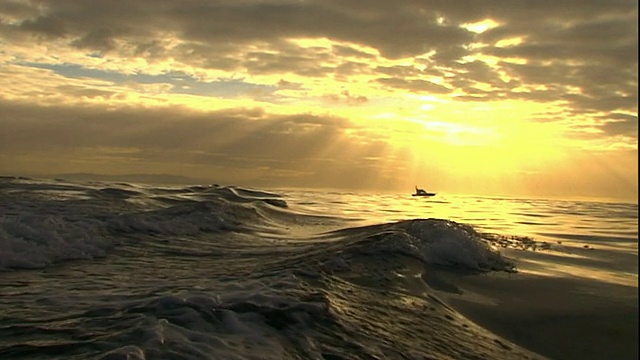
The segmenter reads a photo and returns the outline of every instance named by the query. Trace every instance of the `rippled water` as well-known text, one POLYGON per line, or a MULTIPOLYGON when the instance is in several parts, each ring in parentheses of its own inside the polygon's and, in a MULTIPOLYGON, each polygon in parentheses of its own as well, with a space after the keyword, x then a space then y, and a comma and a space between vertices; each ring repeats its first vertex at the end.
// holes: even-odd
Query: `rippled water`
POLYGON ((0 358, 149 359, 506 359, 543 357, 471 321, 437 294, 443 285, 436 275, 464 271, 469 274, 530 272, 558 276, 578 276, 637 288, 637 204, 477 197, 441 194, 433 198, 413 198, 407 194, 363 194, 291 190, 270 191, 224 186, 165 187, 122 183, 73 183, 60 180, 1 178, 0 185, 0 358))

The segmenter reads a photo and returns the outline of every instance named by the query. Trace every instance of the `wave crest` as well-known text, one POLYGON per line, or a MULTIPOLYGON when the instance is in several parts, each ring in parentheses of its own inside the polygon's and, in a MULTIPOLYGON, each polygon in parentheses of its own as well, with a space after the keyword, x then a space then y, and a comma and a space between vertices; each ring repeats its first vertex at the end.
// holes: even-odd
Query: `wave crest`
MULTIPOLYGON (((371 255, 400 254, 415 258, 429 265, 440 265, 456 267, 469 270, 484 271, 501 271, 516 272, 515 264, 490 247, 490 243, 470 226, 443 219, 417 219, 388 224, 370 226, 357 230, 362 233, 360 239, 355 245, 355 252, 371 255)), ((355 229, 337 231, 337 234, 356 231, 355 229)), ((340 266, 344 266, 344 262, 340 262, 340 266)))

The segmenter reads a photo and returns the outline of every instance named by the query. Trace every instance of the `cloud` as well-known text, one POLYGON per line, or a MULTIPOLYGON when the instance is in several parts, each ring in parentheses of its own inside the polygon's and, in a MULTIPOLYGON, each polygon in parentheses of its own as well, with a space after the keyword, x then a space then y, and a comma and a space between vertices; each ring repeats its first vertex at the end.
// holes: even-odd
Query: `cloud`
POLYGON ((397 88, 408 90, 411 92, 417 92, 433 94, 433 93, 440 94, 449 93, 453 90, 447 88, 443 86, 429 81, 418 79, 405 80, 398 78, 382 78, 377 80, 380 83, 397 88))
MULTIPOLYGON (((321 117, 308 114, 288 115, 271 115, 259 109, 242 109, 207 112, 188 111, 182 108, 152 109, 134 108, 108 109, 95 106, 80 107, 54 106, 35 108, 27 104, 1 103, 0 110, 3 129, 0 148, 2 154, 14 159, 30 154, 26 159, 33 162, 39 159, 57 159, 39 170, 43 173, 64 172, 68 164, 82 160, 94 162, 94 167, 101 168, 104 173, 112 172, 109 165, 114 162, 125 172, 132 172, 142 164, 163 164, 174 171, 185 165, 192 166, 197 174, 211 179, 219 176, 206 168, 236 172, 240 169, 253 169, 253 181, 264 183, 264 179, 256 179, 263 170, 273 177, 277 174, 306 174, 306 182, 318 184, 317 176, 328 181, 339 168, 340 173, 358 173, 358 177, 373 178, 379 165, 362 162, 361 157, 378 157, 383 155, 387 147, 383 140, 367 134, 365 130, 341 118, 321 117)), ((297 183, 300 179, 279 179, 281 183, 297 183)), ((8 167, 15 166, 13 159, 4 163, 8 167)), ((340 179, 331 178, 332 183, 341 183, 340 179)))
MULTIPOLYGON (((163 159, 204 170, 207 163, 236 168, 268 167, 272 174, 322 177, 316 168, 349 173, 353 179, 376 171, 391 180, 393 171, 409 165, 391 163, 415 139, 411 133, 426 130, 406 125, 434 122, 471 125, 500 138, 499 130, 525 128, 530 124, 556 130, 565 145, 603 149, 637 149, 637 32, 637 2, 625 0, 595 1, 575 0, 553 1, 329 0, 317 1, 283 0, 138 0, 134 1, 16 0, 0 2, 0 87, 0 112, 8 116, 0 120, 4 133, 1 149, 16 158, 34 151, 57 153, 69 160, 75 157, 118 160, 121 164, 147 161, 161 167, 163 159)), ((436 152, 429 142, 411 154, 436 152)), ((442 139, 456 139, 447 132, 442 139)))
MULTIPOLYGON (((397 1, 390 4, 380 1, 361 3, 357 1, 198 1, 178 2, 162 0, 116 1, 101 3, 66 0, 58 1, 7 2, 2 10, 10 15, 11 20, 2 22, 0 36, 10 40, 14 34, 31 34, 34 39, 57 40, 71 47, 126 58, 139 57, 151 62, 173 60, 175 68, 200 68, 257 75, 274 74, 293 74, 308 77, 320 77, 364 73, 368 70, 364 64, 353 60, 377 61, 374 54, 360 50, 350 44, 375 50, 385 60, 429 55, 426 67, 437 75, 445 70, 456 75, 451 84, 463 90, 479 82, 487 83, 496 88, 483 94, 488 99, 513 95, 513 83, 500 80, 501 72, 523 84, 555 83, 556 87, 537 93, 543 98, 560 97, 567 87, 579 87, 589 96, 597 94, 600 89, 631 94, 622 106, 633 106, 632 90, 638 82, 619 80, 637 78, 637 5, 627 1, 590 2, 576 1, 526 3, 503 1, 448 3, 440 1, 397 1), (501 59, 514 58, 526 60, 525 64, 516 65, 499 61, 493 67, 479 61, 462 61, 469 56, 491 56, 501 59), (491 18, 499 25, 478 35, 465 29, 461 25, 491 18), (289 39, 329 39, 335 43, 332 47, 303 47, 289 39), (498 41, 517 37, 524 39, 521 44, 505 47, 494 46, 498 41)), ((419 90, 426 79, 404 79, 399 72, 395 78, 382 80, 389 86, 419 90)), ((566 99, 579 108, 585 106, 579 97, 566 99)), ((421 92, 441 91, 439 87, 426 86, 421 92)), ((389 76, 388 68, 376 67, 389 76)))
POLYGON ((615 114, 614 116, 607 117, 607 121, 602 126, 602 131, 609 135, 614 136, 622 135, 623 136, 635 137, 637 142, 638 130, 638 115, 619 114, 615 114))

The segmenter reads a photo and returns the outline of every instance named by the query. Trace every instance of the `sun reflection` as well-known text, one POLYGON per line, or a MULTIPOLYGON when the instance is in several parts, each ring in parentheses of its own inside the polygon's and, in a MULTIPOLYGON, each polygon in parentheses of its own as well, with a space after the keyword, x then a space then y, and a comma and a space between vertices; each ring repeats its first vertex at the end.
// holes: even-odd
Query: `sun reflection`
MULTIPOLYGON (((638 283, 638 275, 629 273, 622 276, 620 272, 614 272, 601 269, 590 268, 585 266, 580 266, 574 263, 566 265, 560 263, 553 260, 548 261, 540 260, 535 260, 529 259, 524 256, 518 259, 521 264, 519 268, 520 272, 535 275, 549 277, 576 277, 605 282, 620 285, 632 287, 637 287, 638 283)), ((564 253, 559 256, 571 258, 564 253)))

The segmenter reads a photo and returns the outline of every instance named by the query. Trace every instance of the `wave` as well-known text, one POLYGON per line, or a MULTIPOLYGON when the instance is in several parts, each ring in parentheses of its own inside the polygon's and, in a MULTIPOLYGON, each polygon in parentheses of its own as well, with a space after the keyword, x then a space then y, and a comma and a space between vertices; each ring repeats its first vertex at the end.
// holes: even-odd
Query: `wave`
POLYGON ((129 184, 106 184, 98 183, 76 184, 17 178, 2 178, 0 182, 0 195, 3 199, 3 204, 0 208, 0 268, 40 268, 63 261, 104 257, 108 251, 132 236, 196 236, 212 232, 266 231, 276 223, 268 217, 269 208, 287 208, 286 202, 273 194, 249 190, 209 186, 172 189, 136 186, 129 184))
MULTIPOLYGON (((499 228, 511 218, 501 218, 501 206, 482 225, 470 224, 481 216, 450 218, 420 217, 424 208, 389 207, 391 197, 369 197, 281 193, 221 185, 158 186, 130 183, 89 182, 84 183, 0 177, 0 280, 4 291, 0 301, 4 316, 0 317, 0 359, 38 359, 55 358, 108 360, 169 358, 192 359, 529 359, 540 357, 498 335, 475 323, 462 315, 460 301, 487 301, 468 284, 480 279, 478 286, 528 274, 514 275, 516 263, 506 256, 516 254, 525 271, 528 258, 540 267, 564 265, 561 261, 597 261, 586 256, 591 253, 614 255, 599 249, 571 247, 572 257, 557 256, 564 243, 592 241, 610 248, 636 236, 624 216, 607 220, 622 222, 615 232, 620 238, 562 237, 562 229, 540 227, 535 229, 554 245, 525 236, 503 235, 481 231, 499 228), (398 216, 386 217, 385 211, 396 211, 398 216)), ((539 316, 538 304, 529 306, 529 298, 512 302, 504 322, 514 323, 539 316), (535 316, 527 312, 536 307, 535 316)), ((495 289, 506 300, 519 293, 505 281, 495 289)), ((626 271, 626 264, 637 264, 637 246, 620 262, 620 271, 626 271)), ((484 315, 496 312, 495 302, 481 308, 484 315)), ((520 217, 530 213, 548 213, 548 209, 522 211, 520 217)), ((528 336, 525 331, 515 341, 528 336)))
POLYGON ((287 294, 271 291, 264 293, 234 294, 225 296, 197 293, 145 297, 136 301, 114 302, 110 305, 96 306, 82 313, 24 321, 19 325, 0 326, 0 333, 4 339, 11 339, 42 336, 52 339, 38 344, 11 340, 0 352, 6 358, 34 358, 44 353, 72 359, 89 358, 102 360, 164 358, 199 359, 207 358, 234 359, 450 359, 470 358, 481 359, 511 358, 532 359, 535 355, 495 336, 465 319, 453 310, 433 297, 390 296, 372 288, 359 286, 334 280, 327 281, 325 288, 318 291, 298 290, 287 294), (82 337, 72 330, 82 328, 82 337))
POLYGON ((515 264, 500 255, 496 250, 491 248, 491 244, 469 225, 441 219, 416 219, 386 224, 340 230, 332 233, 333 236, 343 236, 347 235, 358 239, 350 250, 362 254, 400 254, 412 257, 420 260, 427 265, 444 265, 462 268, 470 270, 489 271, 494 270, 515 271, 515 264))
POLYGON ((112 249, 132 238, 138 241, 155 242, 168 237, 199 239, 213 233, 239 233, 258 234, 271 239, 286 236, 293 227, 317 229, 322 225, 340 229, 301 239, 316 242, 320 240, 341 246, 339 257, 350 256, 354 254, 398 253, 419 259, 426 264, 448 265, 480 270, 515 270, 513 264, 501 257, 480 234, 468 225, 440 219, 420 219, 363 227, 348 227, 348 221, 334 217, 305 214, 290 210, 282 196, 274 193, 233 187, 216 186, 196 186, 177 188, 142 187, 129 184, 81 184, 41 182, 13 178, 2 182, 2 195, 7 201, 0 212, 0 268, 40 268, 67 260, 103 258, 112 249))
POLYGON ((515 264, 500 253, 499 248, 532 243, 528 238, 505 239, 478 232, 473 226, 446 219, 418 218, 363 226, 345 217, 304 212, 289 206, 286 195, 238 187, 214 185, 163 187, 124 183, 46 181, 33 179, 1 178, 0 183, 0 218, 0 263, 7 296, 13 302, 0 320, 0 357, 9 359, 58 357, 99 360, 168 358, 275 359, 527 359, 539 357, 471 322, 433 294, 437 288, 448 285, 439 272, 516 272, 515 264))

